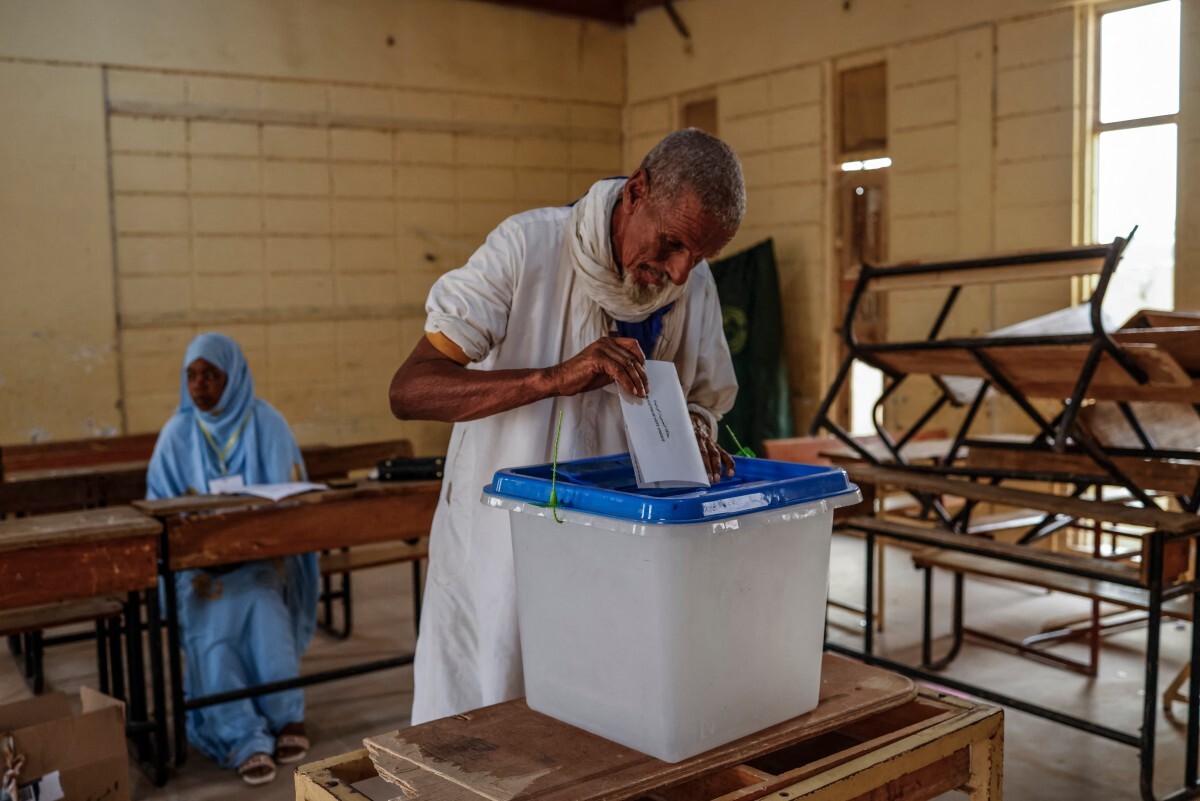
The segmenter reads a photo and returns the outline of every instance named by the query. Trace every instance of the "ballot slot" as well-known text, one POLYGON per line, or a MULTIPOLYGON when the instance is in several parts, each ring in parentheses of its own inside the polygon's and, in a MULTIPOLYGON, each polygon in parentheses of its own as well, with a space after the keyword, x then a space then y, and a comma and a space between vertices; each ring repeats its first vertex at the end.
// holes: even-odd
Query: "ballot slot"
POLYGON ((552 482, 555 489, 556 506, 563 509, 575 509, 605 516, 659 522, 676 522, 727 517, 752 509, 775 508, 841 494, 857 488, 846 484, 845 473, 839 468, 734 456, 735 473, 708 487, 639 487, 630 455, 620 454, 575 461, 557 465, 543 464, 498 471, 491 489, 496 496, 517 498, 544 505, 549 504, 552 482))

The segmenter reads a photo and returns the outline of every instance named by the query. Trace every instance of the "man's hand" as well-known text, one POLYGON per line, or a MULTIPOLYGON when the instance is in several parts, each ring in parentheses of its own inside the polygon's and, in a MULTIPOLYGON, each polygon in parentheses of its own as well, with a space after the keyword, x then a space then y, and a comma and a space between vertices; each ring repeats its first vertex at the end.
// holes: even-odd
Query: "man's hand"
POLYGON ((555 396, 571 396, 599 388, 615 382, 635 397, 646 397, 648 392, 648 379, 644 368, 645 358, 636 340, 629 338, 604 337, 594 342, 572 358, 547 369, 546 374, 553 387, 555 396))
POLYGON ((703 460, 711 483, 716 483, 724 477, 733 477, 735 469, 732 457, 714 441, 710 435, 707 422, 695 414, 690 414, 692 423, 703 460))

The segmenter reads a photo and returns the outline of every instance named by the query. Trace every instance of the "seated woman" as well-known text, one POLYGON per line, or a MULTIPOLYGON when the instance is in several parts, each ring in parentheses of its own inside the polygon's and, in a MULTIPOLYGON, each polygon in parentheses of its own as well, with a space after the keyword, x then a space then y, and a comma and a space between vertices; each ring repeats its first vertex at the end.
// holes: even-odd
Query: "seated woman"
MULTIPOLYGON (((298 677, 301 655, 314 633, 318 590, 318 567, 315 553, 277 560, 248 562, 212 568, 181 571, 175 577, 186 671, 185 692, 189 698, 298 677)), ((283 416, 265 401, 255 397, 253 381, 239 345, 228 337, 209 333, 192 340, 184 358, 180 406, 158 437, 148 472, 148 499, 214 492, 232 485, 285 482, 304 479, 305 471, 299 448, 283 416)), ((274 779, 276 763, 297 762, 306 756, 309 745, 304 732, 304 691, 295 689, 188 711, 187 722, 189 741, 226 768, 236 768, 247 784, 264 784, 274 779)))

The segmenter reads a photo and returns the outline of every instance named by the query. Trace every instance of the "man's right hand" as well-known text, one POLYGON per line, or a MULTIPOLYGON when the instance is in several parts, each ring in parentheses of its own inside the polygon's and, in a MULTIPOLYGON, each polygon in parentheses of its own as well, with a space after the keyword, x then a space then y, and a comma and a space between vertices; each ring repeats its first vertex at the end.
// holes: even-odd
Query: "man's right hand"
POLYGON ((546 375, 558 396, 571 396, 603 387, 614 382, 636 397, 646 397, 648 393, 648 381, 644 366, 645 358, 637 341, 631 338, 604 337, 597 340, 573 357, 555 366, 547 368, 546 375))

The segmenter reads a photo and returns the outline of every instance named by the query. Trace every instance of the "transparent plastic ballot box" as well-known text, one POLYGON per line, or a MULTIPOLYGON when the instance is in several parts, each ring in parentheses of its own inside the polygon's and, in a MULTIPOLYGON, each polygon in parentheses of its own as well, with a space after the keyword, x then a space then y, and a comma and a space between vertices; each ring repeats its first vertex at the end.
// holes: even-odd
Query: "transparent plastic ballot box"
POLYGON ((858 489, 840 468, 735 457, 735 475, 706 488, 638 489, 629 456, 621 455, 560 463, 554 476, 551 464, 499 470, 484 491, 482 503, 510 514, 525 687, 530 708, 665 761, 676 762, 805 713, 818 703, 833 510, 862 500, 858 489), (552 483, 557 504, 550 506, 552 483))

